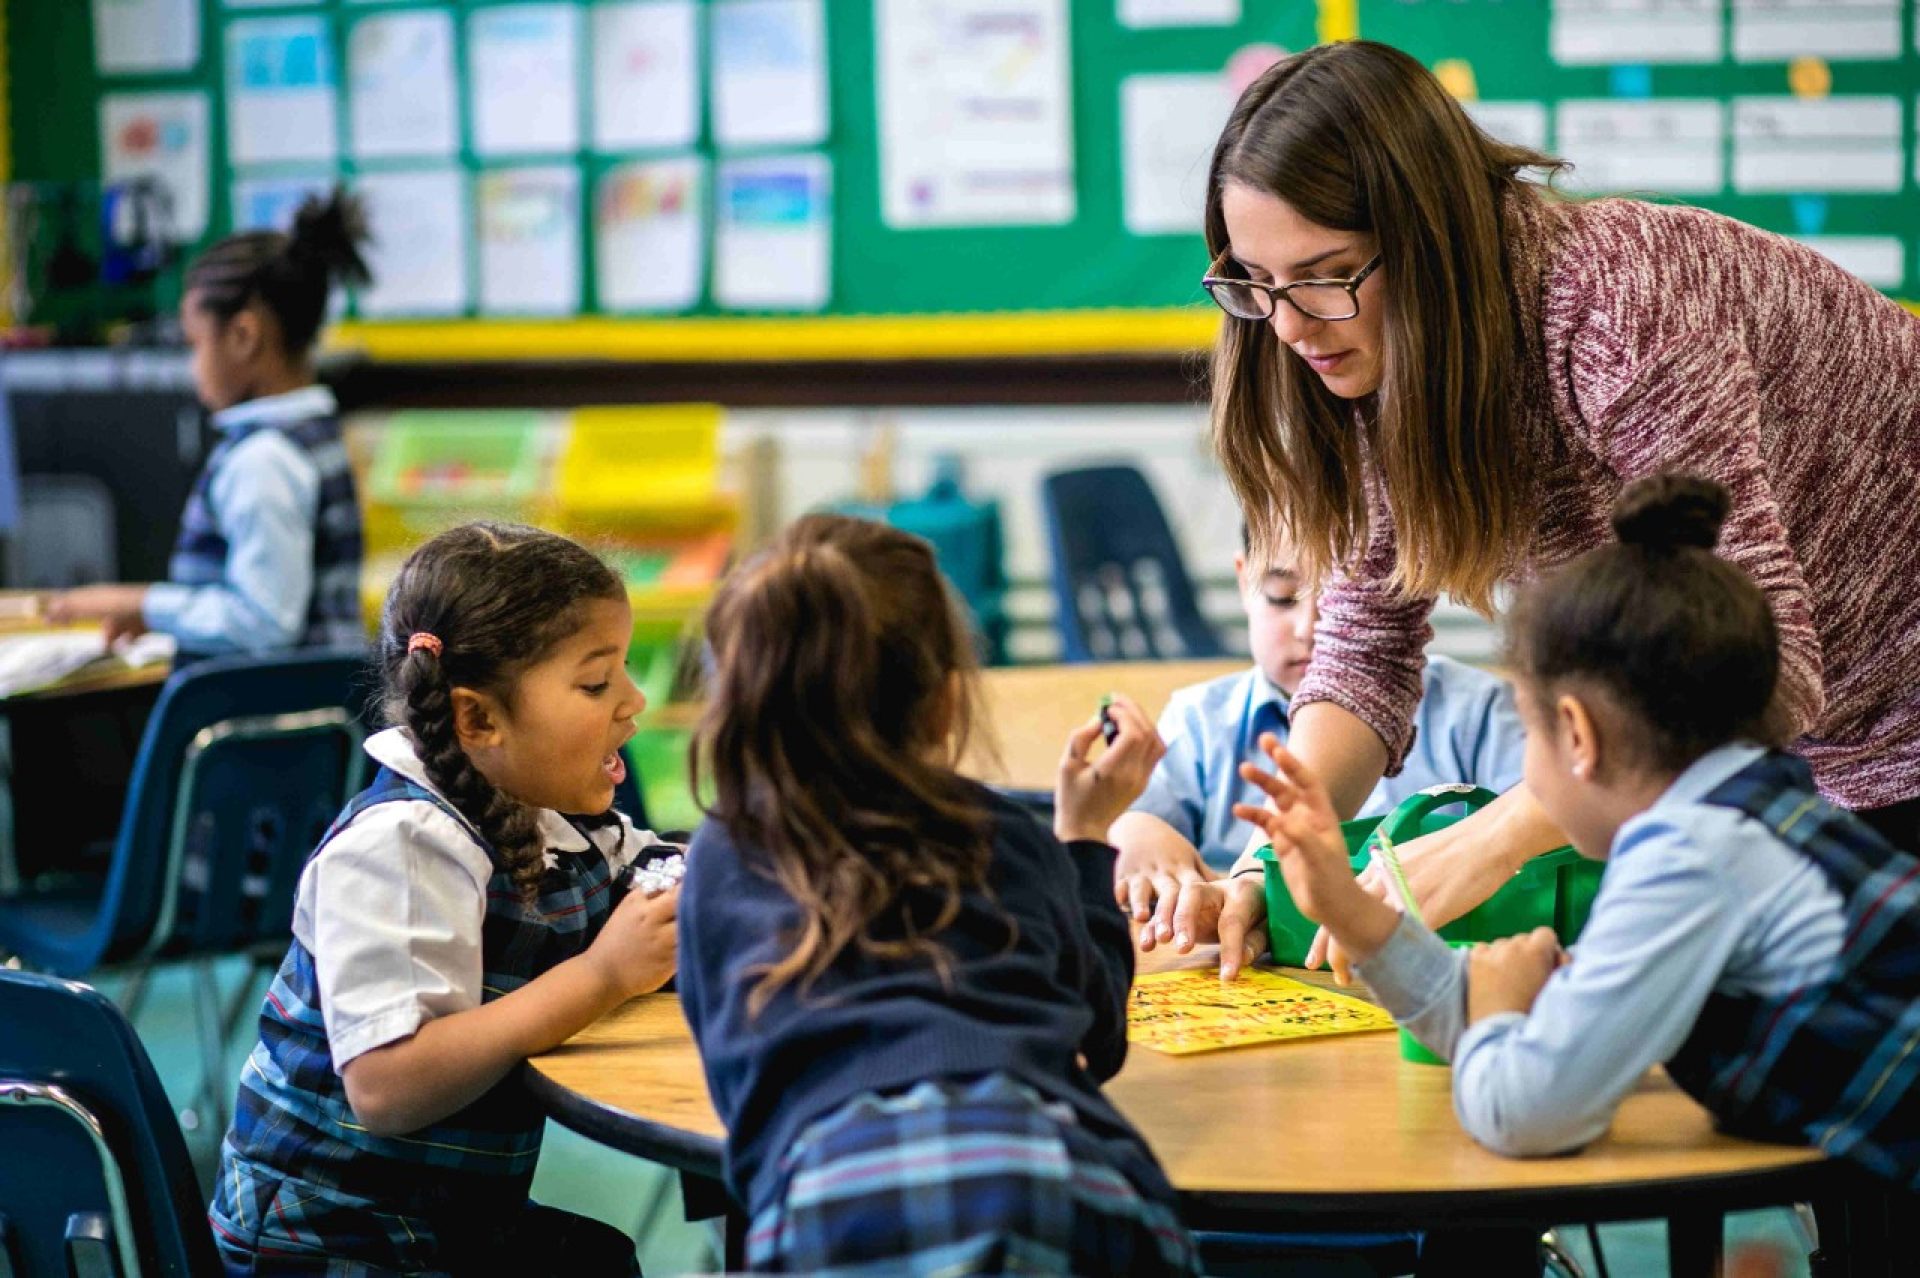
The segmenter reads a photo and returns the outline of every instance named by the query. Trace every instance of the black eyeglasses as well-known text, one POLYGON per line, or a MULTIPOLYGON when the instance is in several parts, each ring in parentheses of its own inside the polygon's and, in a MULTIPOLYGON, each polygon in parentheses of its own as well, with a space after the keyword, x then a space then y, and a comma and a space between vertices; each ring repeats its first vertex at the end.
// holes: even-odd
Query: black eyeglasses
MULTIPOLYGON (((1358 289, 1381 264, 1382 256, 1377 254, 1354 275, 1345 279, 1309 279, 1282 285, 1264 284, 1241 278, 1211 274, 1204 276, 1200 284, 1220 308, 1232 317, 1249 320, 1267 320, 1274 314, 1279 298, 1284 297, 1297 311, 1310 318, 1332 321, 1350 320, 1359 314, 1358 289)), ((1215 269, 1233 260, 1223 255, 1215 269)))

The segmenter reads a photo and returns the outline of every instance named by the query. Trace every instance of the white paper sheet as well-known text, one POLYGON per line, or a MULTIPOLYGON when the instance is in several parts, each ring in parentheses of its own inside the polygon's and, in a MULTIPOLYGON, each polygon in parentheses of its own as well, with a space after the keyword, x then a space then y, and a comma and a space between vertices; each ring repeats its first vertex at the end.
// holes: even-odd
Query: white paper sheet
POLYGON ((1553 0, 1549 44, 1554 61, 1564 66, 1618 63, 1703 63, 1720 61, 1723 54, 1722 0, 1553 0))
POLYGON ((1476 101, 1461 103, 1468 115, 1484 130, 1497 139, 1511 144, 1538 150, 1546 149, 1548 133, 1548 111, 1545 103, 1533 101, 1476 101))
POLYGON ((453 15, 444 9, 369 14, 354 23, 348 36, 346 60, 352 150, 358 158, 451 158, 458 147, 458 109, 455 83, 453 15))
POLYGON ((1814 249, 1866 282, 1880 288, 1898 288, 1905 279, 1905 246, 1897 236, 1861 235, 1801 235, 1790 237, 1814 249))
POLYGON ((359 295, 360 310, 368 316, 460 314, 469 306, 468 265, 469 228, 465 177, 458 169, 448 167, 414 171, 375 171, 361 174, 355 186, 365 203, 373 241, 368 257, 375 284, 359 295))
POLYGON ((593 134, 596 150, 613 151, 687 147, 697 142, 700 123, 697 10, 691 0, 668 0, 654 3, 600 4, 592 10, 593 93, 593 134))
POLYGON ((714 136, 721 146, 810 145, 825 141, 829 129, 824 16, 821 0, 716 0, 710 10, 714 136))
POLYGON ((1740 192, 1897 191, 1902 187, 1904 160, 1900 99, 1892 96, 1849 95, 1822 99, 1803 99, 1785 96, 1737 97, 1733 100, 1734 186, 1740 192))
POLYGON ((226 29, 226 110, 229 163, 237 166, 278 163, 333 162, 339 154, 336 111, 337 77, 326 21, 315 15, 238 20, 226 29))
POLYGON ((1211 153, 1234 102, 1224 76, 1217 74, 1134 75, 1121 83, 1122 166, 1124 224, 1135 235, 1200 233, 1204 211, 1206 178, 1211 153))
POLYGON ((210 109, 207 94, 197 89, 136 93, 108 93, 101 98, 99 109, 103 180, 110 184, 143 177, 154 178, 166 188, 172 203, 173 234, 184 243, 196 240, 205 233, 209 215, 211 166, 210 109))
POLYGON ((475 152, 483 156, 550 154, 575 151, 580 143, 580 109, 578 49, 580 9, 570 5, 532 4, 476 9, 468 18, 469 108, 475 152))
POLYGON ((333 174, 317 173, 295 175, 234 176, 230 186, 232 224, 235 231, 258 230, 289 231, 295 214, 302 203, 311 196, 324 196, 335 183, 333 174))
POLYGON ((883 216, 890 227, 1005 224, 1056 224, 1072 220, 1076 210, 1067 17, 1065 0, 876 0, 883 216))
POLYGON ((1233 25, 1241 20, 1241 0, 1118 0, 1118 18, 1123 26, 1131 28, 1145 28, 1196 25, 1233 25))
POLYGON ((819 310, 827 304, 831 289, 831 169, 826 157, 816 154, 760 157, 721 163, 716 178, 716 208, 714 296, 719 305, 735 309, 819 310))
POLYGON ((102 75, 187 71, 197 66, 200 56, 200 6, 197 0, 92 0, 93 34, 96 68, 102 75))
POLYGON ((1787 61, 1804 55, 1843 60, 1898 58, 1900 52, 1901 0, 1733 0, 1733 53, 1737 62, 1787 61))
POLYGON ((487 171, 476 178, 481 310, 490 314, 574 315, 581 310, 580 171, 570 164, 487 171))
POLYGON ((1651 101, 1567 100, 1558 105, 1557 150, 1576 166, 1566 180, 1570 188, 1593 191, 1711 194, 1721 192, 1726 181, 1723 155, 1724 109, 1717 100, 1669 99, 1651 101))
POLYGON ((611 169, 601 177, 595 196, 595 239, 598 299, 601 309, 614 312, 686 310, 699 303, 704 272, 704 165, 697 157, 635 162, 611 169))

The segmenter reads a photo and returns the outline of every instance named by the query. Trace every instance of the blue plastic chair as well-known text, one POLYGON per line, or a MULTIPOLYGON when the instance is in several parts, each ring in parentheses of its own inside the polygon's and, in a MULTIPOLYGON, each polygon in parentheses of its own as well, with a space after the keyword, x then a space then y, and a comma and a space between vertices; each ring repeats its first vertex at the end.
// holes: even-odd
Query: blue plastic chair
POLYGON ((1042 481, 1042 497, 1048 525, 1057 624, 1065 661, 1075 663, 1099 661, 1202 659, 1229 655, 1218 634, 1200 613, 1194 589, 1160 505, 1144 476, 1131 466, 1111 466, 1052 473, 1042 481))
POLYGON ((223 1008, 212 959, 247 952, 263 963, 277 962, 290 934, 294 889, 304 861, 366 772, 364 704, 371 682, 364 651, 350 650, 203 660, 176 672, 164 686, 142 738, 104 885, 96 892, 34 893, 0 901, 0 954, 12 954, 30 968, 72 978, 124 965, 133 979, 123 998, 130 1018, 138 1013, 150 964, 173 957, 198 959, 197 998, 205 1072, 202 1095, 216 1116, 224 1116, 221 1053, 246 1005, 246 986, 223 1008))
POLYGON ((127 1021, 111 1002, 87 985, 0 969, 0 1119, 0 1272, 21 1275, 215 1275, 221 1272, 189 1154, 150 1060, 127 1021))

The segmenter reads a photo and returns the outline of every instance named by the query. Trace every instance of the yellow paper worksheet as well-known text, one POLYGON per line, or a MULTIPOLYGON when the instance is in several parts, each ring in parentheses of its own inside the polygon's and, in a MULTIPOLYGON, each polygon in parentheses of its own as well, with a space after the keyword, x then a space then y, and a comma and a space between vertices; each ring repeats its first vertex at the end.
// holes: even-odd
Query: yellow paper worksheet
POLYGON ((1129 1000, 1129 1040, 1133 1044, 1176 1055, 1283 1040, 1392 1029, 1395 1023, 1385 1011, 1354 997, 1325 990, 1266 970, 1248 969, 1233 982, 1223 982, 1212 969, 1147 974, 1136 979, 1129 1000))

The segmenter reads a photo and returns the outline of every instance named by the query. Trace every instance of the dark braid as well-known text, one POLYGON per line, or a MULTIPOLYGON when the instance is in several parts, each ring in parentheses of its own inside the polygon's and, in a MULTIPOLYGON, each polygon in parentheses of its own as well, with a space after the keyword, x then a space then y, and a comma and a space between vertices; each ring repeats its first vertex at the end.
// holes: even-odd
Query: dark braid
POLYGON ((571 540, 530 527, 474 522, 440 534, 410 555, 387 595, 380 636, 386 714, 411 740, 433 785, 476 828, 529 899, 536 890, 545 864, 537 811, 489 783, 458 743, 452 694, 456 686, 486 691, 511 704, 513 680, 574 630, 586 601, 624 597, 624 585, 601 560, 571 540), (410 637, 423 631, 439 639, 441 650, 409 649, 410 637))
POLYGON ((291 235, 275 231, 250 231, 230 236, 208 249, 190 266, 183 285, 196 304, 225 322, 259 298, 279 322, 287 355, 301 357, 310 349, 319 331, 332 285, 337 282, 363 286, 372 279, 360 248, 370 238, 361 202, 338 187, 327 198, 309 197, 298 210, 291 235))

